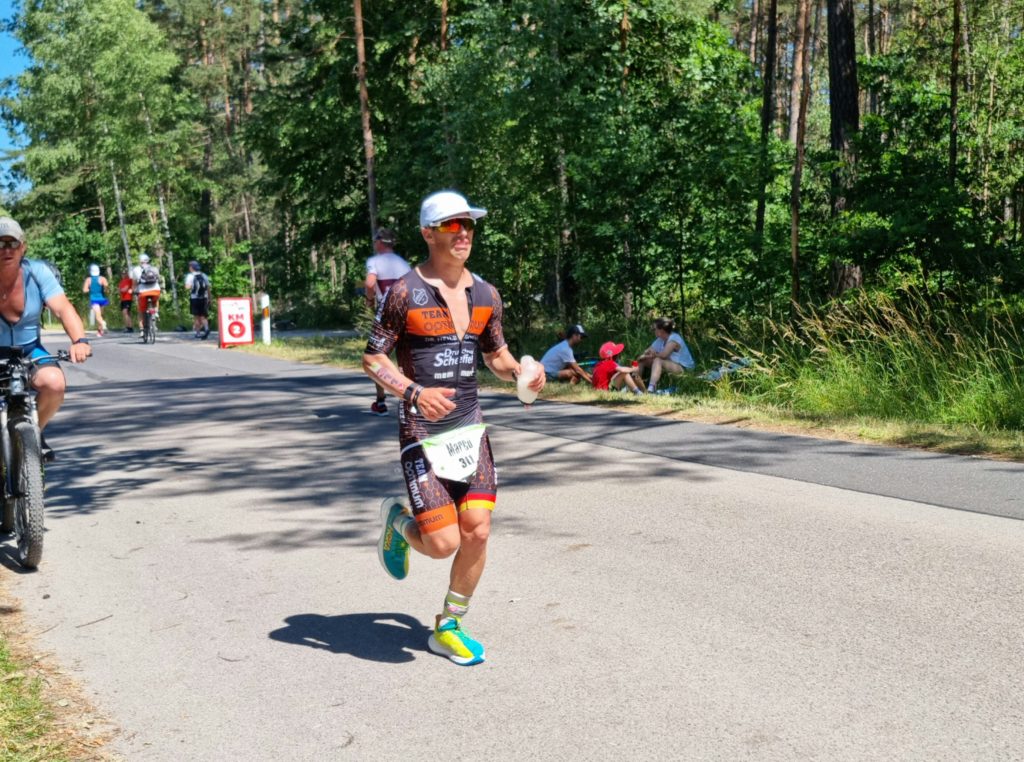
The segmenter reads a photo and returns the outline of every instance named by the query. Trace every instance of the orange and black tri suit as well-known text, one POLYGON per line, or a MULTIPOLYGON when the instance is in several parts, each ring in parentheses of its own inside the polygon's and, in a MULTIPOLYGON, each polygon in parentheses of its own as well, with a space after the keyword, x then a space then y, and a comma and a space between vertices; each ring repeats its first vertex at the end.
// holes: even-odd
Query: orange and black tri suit
POLYGON ((499 293, 493 286, 474 275, 472 285, 465 289, 471 318, 465 335, 459 340, 448 307, 438 289, 426 282, 414 268, 395 282, 388 291, 377 313, 366 350, 367 354, 387 355, 395 349, 398 367, 406 377, 425 387, 455 388, 455 410, 439 421, 429 421, 402 399, 399 403, 399 433, 402 469, 414 514, 422 532, 432 532, 457 522, 457 511, 479 508, 493 510, 496 494, 496 478, 490 445, 485 433, 481 441, 478 468, 468 483, 441 479, 434 474, 419 442, 424 438, 483 421, 478 398, 477 366, 481 353, 490 354, 505 346, 501 323, 503 307, 499 293))

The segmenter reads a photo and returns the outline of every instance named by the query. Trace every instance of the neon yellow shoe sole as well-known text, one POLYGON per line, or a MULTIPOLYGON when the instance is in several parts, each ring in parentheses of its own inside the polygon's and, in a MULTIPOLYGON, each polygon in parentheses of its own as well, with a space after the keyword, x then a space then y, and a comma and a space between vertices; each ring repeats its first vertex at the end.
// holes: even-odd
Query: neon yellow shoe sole
POLYGON ((447 657, 453 662, 461 666, 472 666, 486 661, 484 647, 461 629, 459 621, 453 618, 444 618, 438 625, 428 639, 428 647, 433 653, 447 657))

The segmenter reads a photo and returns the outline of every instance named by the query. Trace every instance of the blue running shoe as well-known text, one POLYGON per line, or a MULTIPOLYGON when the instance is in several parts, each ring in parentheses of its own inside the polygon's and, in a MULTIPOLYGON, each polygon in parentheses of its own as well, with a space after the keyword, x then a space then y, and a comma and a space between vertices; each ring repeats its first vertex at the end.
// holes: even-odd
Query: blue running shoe
POLYGON ((428 639, 428 647, 433 653, 447 657, 456 664, 463 666, 470 666, 482 663, 485 659, 484 647, 468 635, 461 627, 458 619, 451 617, 446 617, 438 620, 434 631, 428 639))
POLYGON ((384 499, 381 505, 381 514, 382 528, 378 543, 378 556, 381 564, 390 576, 397 580, 403 580, 408 575, 409 544, 393 526, 394 520, 403 513, 408 514, 409 510, 398 497, 384 499))

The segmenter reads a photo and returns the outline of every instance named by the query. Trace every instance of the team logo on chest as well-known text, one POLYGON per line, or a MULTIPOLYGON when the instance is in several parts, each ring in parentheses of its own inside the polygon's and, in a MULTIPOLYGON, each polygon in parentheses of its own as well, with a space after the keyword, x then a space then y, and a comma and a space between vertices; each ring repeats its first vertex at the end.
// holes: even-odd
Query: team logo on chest
POLYGON ((412 298, 413 302, 418 306, 426 305, 428 301, 428 296, 425 289, 417 288, 413 288, 412 298))

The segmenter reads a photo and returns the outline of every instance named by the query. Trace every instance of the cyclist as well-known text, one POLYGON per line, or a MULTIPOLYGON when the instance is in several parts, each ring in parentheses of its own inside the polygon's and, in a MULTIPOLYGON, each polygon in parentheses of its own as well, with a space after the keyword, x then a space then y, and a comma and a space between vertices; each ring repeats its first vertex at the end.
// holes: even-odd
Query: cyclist
MULTIPOLYGON (((375 319, 363 359, 364 371, 403 401, 399 405, 400 458, 412 511, 397 500, 386 500, 382 507, 378 555, 389 575, 400 580, 407 575, 409 547, 437 560, 453 555, 449 589, 428 642, 429 649, 465 667, 484 661, 484 648, 460 626, 483 571, 496 493, 496 478, 489 441, 483 431, 476 372, 479 353, 496 376, 511 382, 522 370, 505 343, 501 323, 503 308, 498 291, 465 268, 473 243, 475 223, 487 210, 471 207, 460 193, 444 191, 427 196, 420 209, 420 228, 429 251, 429 259, 396 281, 389 289, 375 319), (398 366, 387 356, 395 349, 398 366)), ((529 387, 539 392, 546 382, 543 373, 536 374, 529 387)))
POLYGON ((144 317, 151 302, 154 311, 153 320, 158 320, 158 307, 161 290, 161 277, 156 267, 150 263, 150 257, 143 252, 139 258, 139 264, 132 269, 132 278, 134 289, 137 294, 139 318, 140 338, 144 337, 144 317))
MULTIPOLYGON (((45 262, 25 258, 26 246, 25 233, 16 221, 8 217, 0 217, 0 346, 19 347, 33 359, 50 355, 41 342, 41 315, 44 305, 59 319, 71 342, 69 353, 72 363, 84 362, 92 353, 80 317, 68 299, 49 266, 45 262)), ((63 372, 56 360, 42 360, 31 371, 31 382, 36 394, 40 433, 63 403, 66 385, 63 372)), ((43 459, 53 460, 53 451, 42 439, 43 459)))
POLYGON ((91 264, 89 270, 89 275, 83 283, 82 291, 89 294, 90 300, 90 308, 95 318, 98 336, 103 336, 107 329, 106 323, 103 317, 103 309, 109 302, 106 296, 106 291, 108 287, 108 280, 100 274, 100 267, 96 264, 91 264))

